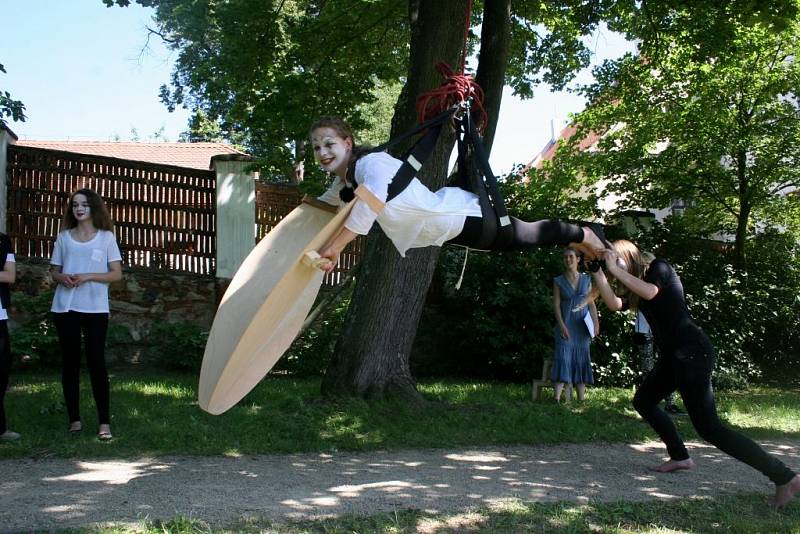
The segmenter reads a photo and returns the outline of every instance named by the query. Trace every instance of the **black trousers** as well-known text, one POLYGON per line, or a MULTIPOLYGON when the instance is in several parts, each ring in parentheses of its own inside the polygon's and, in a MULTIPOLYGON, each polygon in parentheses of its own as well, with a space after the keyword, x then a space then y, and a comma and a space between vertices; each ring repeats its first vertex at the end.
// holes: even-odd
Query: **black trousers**
POLYGON ((10 340, 8 329, 7 320, 0 320, 0 434, 7 432, 7 424, 4 404, 4 400, 9 381, 9 375, 11 364, 10 340))
POLYGON ((658 405, 663 399, 676 390, 680 392, 693 425, 701 437, 722 451, 758 470, 777 485, 787 484, 795 475, 789 468, 746 436, 725 426, 717 415, 712 385, 712 374, 715 357, 713 348, 705 335, 689 348, 661 356, 636 393, 633 402, 635 409, 655 430, 666 445, 670 459, 678 461, 688 459, 689 455, 673 421, 658 405))
POLYGON ((86 313, 70 311, 71 312, 53 314, 62 353, 62 384, 65 402, 70 423, 80 421, 79 397, 80 387, 80 367, 82 348, 82 339, 85 346, 86 358, 93 394, 97 409, 99 424, 110 424, 110 389, 104 354, 108 320, 108 313, 86 313))
POLYGON ((555 220, 543 220, 532 222, 526 222, 510 216, 512 231, 511 241, 501 242, 497 238, 488 246, 476 246, 481 237, 484 224, 489 222, 480 217, 467 217, 462 232, 448 243, 469 247, 498 251, 505 250, 524 250, 536 247, 549 246, 565 246, 571 243, 579 243, 583 241, 583 230, 579 225, 555 220))

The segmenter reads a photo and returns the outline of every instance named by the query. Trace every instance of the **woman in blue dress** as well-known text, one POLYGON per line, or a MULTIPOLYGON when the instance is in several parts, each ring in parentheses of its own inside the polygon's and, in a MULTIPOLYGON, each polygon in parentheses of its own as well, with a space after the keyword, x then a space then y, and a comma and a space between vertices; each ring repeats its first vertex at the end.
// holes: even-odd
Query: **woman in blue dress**
POLYGON ((589 275, 578 272, 579 258, 577 251, 572 248, 565 248, 563 255, 565 269, 564 273, 554 278, 553 289, 553 300, 556 325, 554 333, 555 347, 551 376, 554 386, 556 402, 560 402, 562 392, 567 385, 567 400, 571 399, 571 390, 574 384, 579 400, 583 401, 585 397, 585 384, 593 384, 590 354, 590 345, 592 337, 599 334, 599 321, 594 301, 588 298, 591 291, 591 279, 589 275), (592 318, 591 334, 586 319, 587 314, 592 318))

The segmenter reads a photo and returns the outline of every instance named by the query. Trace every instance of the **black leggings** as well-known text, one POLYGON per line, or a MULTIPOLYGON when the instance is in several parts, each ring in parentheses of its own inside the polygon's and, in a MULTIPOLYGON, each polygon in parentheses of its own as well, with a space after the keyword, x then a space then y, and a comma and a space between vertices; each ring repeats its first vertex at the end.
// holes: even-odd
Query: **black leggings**
POLYGON ((512 231, 511 241, 501 243, 498 237, 487 247, 474 247, 481 237, 484 219, 480 217, 467 217, 462 232, 448 243, 474 248, 484 248, 495 251, 506 250, 524 250, 537 247, 557 245, 565 246, 571 243, 582 243, 584 234, 581 227, 575 224, 554 220, 542 220, 534 222, 526 222, 510 216, 512 231))
POLYGON ((70 311, 71 312, 53 314, 62 353, 62 384, 65 402, 70 423, 80 421, 79 399, 80 382, 81 340, 82 336, 86 350, 86 359, 93 393, 97 409, 99 424, 110 424, 109 391, 109 383, 104 351, 108 322, 108 313, 85 313, 70 311))
POLYGON ((722 451, 760 471, 777 485, 787 484, 795 475, 789 468, 746 436, 725 426, 717 416, 711 379, 714 362, 714 351, 707 339, 698 341, 691 349, 675 352, 669 355, 662 355, 635 394, 633 402, 635 409, 655 430, 666 445, 670 459, 678 461, 688 459, 689 455, 673 421, 659 406, 659 402, 677 389, 683 398, 686 409, 696 430, 701 437, 722 451))
POLYGON ((7 431, 7 424, 4 406, 4 400, 9 381, 9 375, 11 364, 11 360, 10 341, 8 329, 7 320, 0 320, 0 435, 7 431))

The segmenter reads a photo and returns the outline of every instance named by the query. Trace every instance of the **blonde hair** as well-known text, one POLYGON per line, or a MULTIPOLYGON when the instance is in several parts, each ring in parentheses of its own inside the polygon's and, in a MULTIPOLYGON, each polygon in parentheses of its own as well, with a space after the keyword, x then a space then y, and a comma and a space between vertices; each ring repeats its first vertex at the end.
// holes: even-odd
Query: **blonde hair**
MULTIPOLYGON (((655 257, 652 253, 646 252, 643 253, 633 242, 623 239, 612 241, 612 245, 621 260, 625 263, 627 272, 637 278, 642 279, 646 270, 650 263, 655 257)), ((629 307, 632 311, 637 311, 639 306, 639 295, 629 289, 620 283, 615 283, 615 291, 619 296, 627 298, 629 307)))
MULTIPOLYGON (((655 259, 655 255, 647 251, 641 251, 633 242, 624 239, 616 240, 611 243, 613 248, 620 258, 625 264, 628 272, 637 278, 642 279, 651 262, 655 259)), ((615 294, 622 298, 626 298, 630 309, 634 311, 638 311, 639 299, 639 295, 633 292, 609 275, 615 294)), ((583 308, 598 298, 600 294, 599 288, 593 285, 591 290, 585 299, 580 303, 576 309, 583 308)))

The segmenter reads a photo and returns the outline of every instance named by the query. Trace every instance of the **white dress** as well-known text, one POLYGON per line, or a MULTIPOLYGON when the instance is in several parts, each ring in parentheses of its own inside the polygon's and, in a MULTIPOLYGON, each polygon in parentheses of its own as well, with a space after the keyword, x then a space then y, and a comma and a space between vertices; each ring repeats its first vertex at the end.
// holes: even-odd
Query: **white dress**
MULTIPOLYGON (((467 216, 482 217, 478 198, 475 194, 456 187, 445 187, 433 193, 415 177, 401 193, 387 203, 379 214, 372 210, 366 202, 357 201, 344 226, 357 234, 366 235, 376 220, 403 258, 408 249, 440 245, 460 234, 467 216)), ((365 187, 382 202, 386 201, 389 185, 402 162, 384 152, 367 154, 356 163, 355 175, 356 183, 365 187)), ((332 185, 318 200, 337 206, 343 205, 338 192, 346 185, 337 176, 332 185)))

